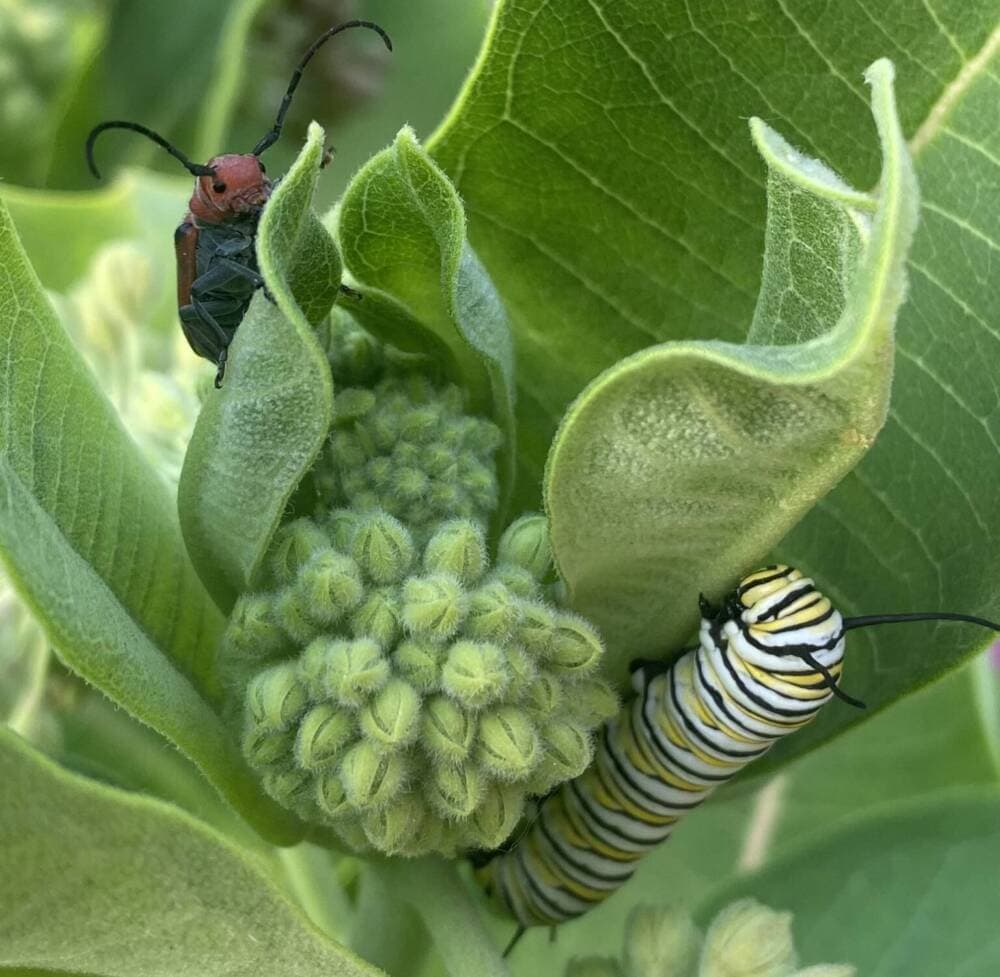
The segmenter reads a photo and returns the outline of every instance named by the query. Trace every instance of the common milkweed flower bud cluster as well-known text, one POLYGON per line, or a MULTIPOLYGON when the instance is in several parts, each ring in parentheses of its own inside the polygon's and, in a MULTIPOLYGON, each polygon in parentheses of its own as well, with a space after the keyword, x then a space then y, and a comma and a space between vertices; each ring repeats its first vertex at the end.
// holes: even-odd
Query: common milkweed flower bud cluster
POLYGON ((582 772, 592 757, 593 731, 617 708, 614 695, 595 673, 604 648, 589 622, 546 599, 552 566, 544 516, 524 516, 506 529, 491 560, 484 528, 497 503, 495 460, 500 435, 489 421, 466 414, 458 388, 435 383, 405 359, 395 359, 365 334, 352 329, 330 350, 334 377, 340 379, 330 442, 316 473, 322 500, 314 514, 283 526, 271 547, 269 589, 241 596, 230 619, 220 661, 238 707, 244 753, 272 797, 310 823, 331 827, 351 848, 409 855, 497 847, 514 829, 529 799, 582 772))

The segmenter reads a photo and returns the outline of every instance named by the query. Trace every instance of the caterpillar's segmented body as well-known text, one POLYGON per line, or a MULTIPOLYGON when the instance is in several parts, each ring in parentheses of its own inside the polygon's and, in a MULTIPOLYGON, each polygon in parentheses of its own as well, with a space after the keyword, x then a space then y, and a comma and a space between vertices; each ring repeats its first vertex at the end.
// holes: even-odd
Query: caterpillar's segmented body
POLYGON ((699 644, 671 664, 645 663, 632 674, 636 696, 605 726, 593 766, 542 801, 537 819, 513 849, 497 855, 480 869, 481 879, 522 926, 553 925, 582 914, 609 896, 630 877, 642 855, 668 838, 679 819, 779 739, 807 724, 833 695, 842 670, 845 628, 840 614, 799 570, 775 565, 746 576, 718 613, 704 608, 699 644))

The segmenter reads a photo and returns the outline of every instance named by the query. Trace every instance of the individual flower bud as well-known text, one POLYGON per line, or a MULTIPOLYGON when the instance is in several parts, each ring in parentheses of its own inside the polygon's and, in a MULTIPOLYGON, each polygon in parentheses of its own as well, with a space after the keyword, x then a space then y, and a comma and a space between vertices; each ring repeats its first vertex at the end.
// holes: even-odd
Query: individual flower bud
POLYGON ((270 553, 270 563, 276 581, 281 585, 286 585, 292 582, 302 565, 306 563, 315 551, 329 546, 329 539, 320 527, 310 519, 302 518, 285 525, 275 534, 270 553))
POLYGON ((258 673, 250 682, 247 689, 247 708, 251 721, 259 728, 275 731, 284 730, 298 718, 307 705, 306 691, 298 679, 297 669, 294 663, 282 663, 258 673))
POLYGON ((545 763, 559 773, 557 782, 571 779, 579 775, 590 763, 593 753, 593 744, 587 731, 570 722, 559 719, 553 719, 543 724, 539 731, 545 754, 545 763))
POLYGON ((262 778, 262 784, 266 792, 283 806, 292 810, 308 809, 312 801, 313 782, 308 772, 290 766, 265 772, 262 778))
POLYGON ((533 718, 546 719, 554 715, 561 707, 565 698, 563 685, 557 677, 545 671, 537 673, 526 689, 524 708, 531 714, 533 718))
POLYGON ((334 771, 323 771, 315 778, 314 795, 318 808, 329 818, 335 820, 343 818, 352 812, 352 807, 338 773, 334 771))
POLYGON ((403 590, 402 622, 406 629, 415 636, 441 642, 446 641, 455 634, 461 625, 467 612, 468 602, 466 594, 457 578, 447 573, 437 573, 423 577, 414 577, 406 581, 403 590))
POLYGON ((397 469, 415 468, 425 472, 426 468, 424 462, 424 448, 418 445, 401 440, 394 448, 392 456, 397 469))
POLYGON ((352 430, 337 430, 331 436, 329 442, 334 466, 337 471, 341 473, 360 470, 367 464, 368 456, 361 441, 352 430))
POLYGON ((509 702, 520 702, 530 698, 538 675, 538 669, 531 655, 520 646, 515 644, 507 644, 504 649, 504 654, 512 677, 504 699, 509 702))
POLYGON ((416 737, 419 727, 421 700, 416 691, 403 679, 391 678, 383 688, 372 697, 360 713, 360 725, 362 733, 369 741, 385 751, 396 750, 408 744, 416 737))
POLYGON ((423 457, 423 468, 432 478, 444 478, 456 467, 454 451, 444 444, 436 443, 428 446, 425 450, 423 457))
POLYGON ((245 731, 241 741, 242 753, 252 768, 262 770, 278 765, 286 765, 293 754, 295 739, 295 730, 276 732, 251 724, 245 731))
POLYGON ((225 658, 233 660, 241 659, 255 661, 261 661, 281 653, 287 646, 287 639, 275 620, 273 600, 266 595, 243 594, 236 601, 224 636, 222 654, 225 658))
POLYGON ((479 509, 490 511, 495 508, 498 488, 495 473, 484 464, 479 463, 468 466, 468 472, 460 472, 458 485, 464 490, 479 509))
POLYGON ((619 710, 619 702, 611 688, 604 682, 595 678, 585 677, 574 681, 567 688, 565 707, 568 717, 588 727, 592 727, 615 716, 619 710))
POLYGON ((617 961, 608 957, 589 956, 582 958, 572 958, 566 966, 565 977, 625 977, 622 972, 617 961))
POLYGON ((538 582, 528 570, 511 564, 502 563, 497 565, 492 574, 492 579, 499 581, 513 594, 525 600, 537 600, 541 594, 538 582))
POLYGON ((409 771, 405 755, 400 752, 386 753, 367 740, 362 739, 349 749, 341 764, 340 777, 347 800, 356 808, 375 808, 383 806, 394 800, 404 788, 409 771))
POLYGON ((429 404, 425 404, 407 410, 402 416, 399 429, 401 437, 418 444, 426 444, 431 442, 436 435, 441 421, 442 413, 439 407, 429 404))
POLYGON ((295 757, 300 767, 313 771, 331 767, 355 737, 356 729, 354 718, 349 712, 328 703, 322 703, 313 707, 305 714, 300 722, 295 743, 295 757))
POLYGON ((317 622, 327 625, 333 624, 360 602, 364 592, 364 586, 357 564, 350 558, 328 548, 315 553, 300 571, 295 585, 306 613, 317 622))
POLYGON ((537 733, 533 724, 522 710, 509 706, 502 706, 483 715, 480 720, 476 757, 483 766, 501 780, 514 781, 526 778, 541 757, 537 733))
POLYGON ((370 390, 359 388, 344 388, 335 395, 334 402, 334 413, 335 423, 339 424, 361 418, 368 414, 376 405, 376 395, 370 390))
POLYGON ((306 690, 308 698, 312 703, 324 700, 329 694, 327 683, 327 671, 332 656, 337 653, 344 643, 322 636, 312 641, 301 654, 298 660, 298 673, 300 682, 306 690))
POLYGON ((392 662, 397 673, 404 678, 417 690, 425 693, 435 691, 439 686, 441 669, 447 650, 444 646, 426 640, 409 639, 397 646, 392 656, 392 662))
POLYGON ((406 793, 396 799, 393 803, 382 808, 366 812, 361 821, 366 838, 375 849, 387 855, 406 854, 421 834, 427 814, 425 807, 418 794, 406 793))
POLYGON ((417 467, 407 466, 405 467, 394 467, 393 475, 389 488, 389 498, 402 507, 422 499, 429 489, 430 481, 427 475, 417 467))
POLYGON ((294 587, 289 587, 279 593, 275 602, 275 616, 277 621, 288 636, 299 645, 304 645, 310 642, 319 632, 319 627, 311 615, 307 612, 306 603, 299 591, 294 587))
POLYGON ((369 489, 369 480, 366 468, 353 468, 339 467, 337 473, 343 494, 351 500, 352 508, 359 510, 357 499, 369 489))
POLYGON ((623 960, 625 972, 631 977, 691 977, 695 972, 701 945, 701 934, 688 913, 680 908, 639 906, 630 913, 626 926, 623 960))
POLYGON ((497 562, 515 565, 527 570, 535 579, 540 581, 548 575, 552 568, 552 557, 546 516, 539 514, 532 514, 523 516, 510 525, 502 536, 498 545, 497 562))
POLYGON ((792 914, 788 912, 777 912, 751 899, 744 899, 729 905, 716 916, 708 929, 701 958, 700 977, 788 977, 795 969, 797 962, 791 930, 792 914))
POLYGON ((436 531, 427 544, 424 554, 424 568, 430 572, 441 572, 451 574, 466 586, 471 586, 479 580, 487 566, 487 557, 485 543, 481 528, 470 520, 453 520, 444 524, 436 531))
POLYGON ((451 820, 463 819, 469 817, 480 801, 483 791, 483 779, 478 769, 472 763, 454 766, 438 766, 433 768, 426 782, 424 790, 428 801, 441 817, 451 820))
POLYGON ((546 659, 550 656, 556 628, 556 615, 547 605, 534 601, 524 601, 521 606, 522 618, 517 630, 517 639, 534 656, 546 659))
POLYGON ((499 847, 511 834, 520 820, 524 807, 524 791, 504 784, 494 782, 487 786, 479 803, 472 815, 472 822, 475 832, 477 846, 483 849, 493 849, 499 847))
POLYGON ((382 491, 389 487, 395 474, 395 467, 392 460, 388 457, 380 455, 370 460, 366 467, 366 474, 369 481, 376 489, 382 491))
POLYGON ((425 751, 439 764, 456 765, 465 760, 469 754, 477 726, 476 720, 464 709, 446 695, 438 695, 424 702, 420 741, 425 751))
POLYGON ((328 692, 337 702, 346 707, 360 707, 376 692, 384 686, 390 675, 390 665, 375 642, 368 639, 332 643, 326 675, 326 684, 328 692))
POLYGON ((502 696, 510 680, 510 674, 504 653, 499 647, 491 644, 466 641, 459 641, 451 646, 441 675, 442 689, 467 708, 478 708, 497 700, 502 696))
POLYGON ((371 593, 350 617, 350 628, 355 637, 372 639, 382 647, 388 649, 394 644, 401 631, 401 608, 397 590, 393 588, 381 588, 371 593))
POLYGON ((604 652, 603 646, 598 635, 591 625, 581 617, 566 612, 558 615, 547 658, 552 668, 567 673, 582 674, 595 668, 604 652))
POLYGON ((349 509, 335 509, 328 514, 325 521, 326 527, 330 537, 337 549, 346 552, 351 550, 357 530, 364 517, 349 509))
POLYGON ((408 531, 399 521, 385 513, 376 513, 364 518, 357 527, 352 544, 352 554, 366 575, 377 584, 390 584, 400 581, 409 571, 414 559, 414 547, 408 531))
POLYGON ((450 481, 439 480, 435 479, 431 483, 428 493, 428 500, 435 511, 439 513, 452 515, 460 513, 462 507, 463 497, 458 487, 450 481))
POLYGON ((399 437, 399 433, 401 420, 400 413, 405 406, 405 400, 387 398, 384 407, 368 419, 367 428, 376 447, 381 451, 386 451, 392 448, 399 437))
POLYGON ((469 609, 463 632, 474 639, 502 642, 509 640, 521 618, 520 602, 516 596, 507 589, 505 585, 498 581, 492 581, 471 592, 469 603, 469 609))

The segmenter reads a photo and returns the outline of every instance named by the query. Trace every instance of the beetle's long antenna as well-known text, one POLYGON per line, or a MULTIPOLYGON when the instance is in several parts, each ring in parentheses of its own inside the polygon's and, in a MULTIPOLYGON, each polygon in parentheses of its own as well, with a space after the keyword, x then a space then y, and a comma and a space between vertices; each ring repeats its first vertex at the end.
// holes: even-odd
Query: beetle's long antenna
POLYGON ((337 34, 352 28, 366 28, 374 31, 381 37, 387 49, 392 52, 392 43, 387 33, 379 26, 373 22, 364 20, 351 20, 330 29, 316 39, 303 56, 295 70, 279 108, 273 128, 261 139, 252 151, 252 155, 259 156, 279 139, 285 117, 306 65, 325 42, 337 34))
POLYGON ((976 624, 1000 632, 1000 624, 979 617, 951 612, 918 612, 910 613, 863 616, 843 619, 843 630, 848 631, 853 629, 888 623, 903 623, 913 621, 941 620, 961 621, 976 624))
POLYGON ((184 154, 156 132, 140 124, 127 121, 114 120, 100 123, 91 130, 86 142, 86 157, 89 169, 95 178, 100 179, 100 175, 95 162, 93 151, 97 137, 106 130, 115 128, 133 131, 140 133, 159 145, 181 162, 190 173, 196 176, 213 175, 215 171, 212 167, 194 163, 184 154))

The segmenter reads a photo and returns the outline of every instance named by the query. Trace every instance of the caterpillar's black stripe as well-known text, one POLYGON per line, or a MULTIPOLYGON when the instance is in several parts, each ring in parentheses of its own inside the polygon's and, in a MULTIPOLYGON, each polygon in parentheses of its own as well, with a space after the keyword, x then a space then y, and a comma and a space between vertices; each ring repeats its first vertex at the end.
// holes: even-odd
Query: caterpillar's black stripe
POLYGON ((807 653, 830 674, 838 678, 843 655, 842 617, 798 570, 773 565, 746 576, 726 603, 726 615, 702 620, 699 646, 689 650, 665 668, 641 668, 632 674, 638 697, 604 728, 594 765, 544 800, 539 815, 514 849, 499 854, 479 869, 480 877, 523 926, 550 925, 582 914, 630 878, 640 856, 671 835, 675 822, 779 739, 808 722, 834 694, 822 672, 803 660, 807 653))

